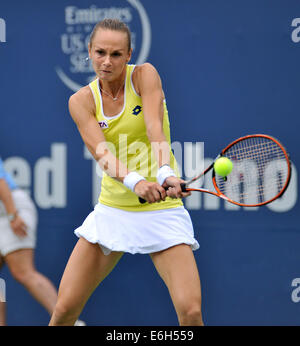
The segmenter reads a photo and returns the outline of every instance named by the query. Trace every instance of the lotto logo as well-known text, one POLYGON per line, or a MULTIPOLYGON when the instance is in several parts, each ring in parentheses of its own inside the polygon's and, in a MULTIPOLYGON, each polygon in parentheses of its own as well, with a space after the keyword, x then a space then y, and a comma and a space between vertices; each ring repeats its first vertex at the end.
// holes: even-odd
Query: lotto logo
POLYGON ((137 115, 141 112, 142 108, 142 107, 137 105, 132 111, 132 114, 137 115))

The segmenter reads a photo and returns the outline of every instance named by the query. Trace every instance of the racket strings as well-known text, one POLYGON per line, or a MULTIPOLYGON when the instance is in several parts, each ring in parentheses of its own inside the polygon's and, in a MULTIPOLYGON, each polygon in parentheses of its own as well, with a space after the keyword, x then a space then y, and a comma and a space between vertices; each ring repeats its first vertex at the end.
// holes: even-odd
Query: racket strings
POLYGON ((235 202, 246 204, 256 204, 263 203, 277 196, 285 186, 286 182, 288 178, 289 166, 285 153, 279 145, 271 139, 263 137, 252 137, 242 140, 236 143, 227 150, 223 155, 227 157, 233 162, 233 170, 225 182, 222 177, 216 176, 216 182, 219 189, 222 193, 235 202))

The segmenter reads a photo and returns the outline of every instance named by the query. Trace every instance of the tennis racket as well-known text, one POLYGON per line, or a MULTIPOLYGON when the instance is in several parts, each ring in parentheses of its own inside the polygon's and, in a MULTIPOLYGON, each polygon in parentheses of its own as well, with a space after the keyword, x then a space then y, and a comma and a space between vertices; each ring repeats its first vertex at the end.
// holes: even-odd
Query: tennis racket
MULTIPOLYGON (((276 138, 263 134, 254 134, 245 136, 237 139, 224 148, 216 158, 213 163, 200 174, 185 183, 181 184, 182 192, 195 191, 212 194, 236 205, 247 207, 255 207, 265 205, 281 197, 288 187, 291 175, 291 165, 289 156, 282 144, 276 138), (214 170, 214 163, 219 157, 226 157, 231 160, 233 164, 233 168, 230 174, 225 178, 216 174, 214 170), (212 180, 215 191, 211 191, 203 188, 193 188, 188 186, 202 177, 210 171, 212 171, 212 180)), ((146 201, 139 197, 141 204, 146 201)))

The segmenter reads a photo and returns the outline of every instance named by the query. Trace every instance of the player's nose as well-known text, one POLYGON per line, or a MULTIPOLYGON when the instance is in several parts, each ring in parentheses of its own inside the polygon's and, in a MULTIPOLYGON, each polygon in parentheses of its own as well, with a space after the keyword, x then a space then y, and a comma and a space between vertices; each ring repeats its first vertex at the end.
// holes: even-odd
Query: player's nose
POLYGON ((110 66, 111 64, 110 58, 109 55, 106 55, 104 60, 103 63, 105 66, 110 66))

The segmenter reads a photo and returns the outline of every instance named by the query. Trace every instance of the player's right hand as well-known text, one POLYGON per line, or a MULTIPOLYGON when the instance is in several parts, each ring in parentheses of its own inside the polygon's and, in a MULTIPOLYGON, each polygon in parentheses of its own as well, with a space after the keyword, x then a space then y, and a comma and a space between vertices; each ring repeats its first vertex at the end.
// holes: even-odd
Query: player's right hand
POLYGON ((134 192, 140 197, 144 199, 149 203, 152 203, 159 202, 162 200, 164 201, 167 195, 165 190, 161 185, 156 182, 150 182, 146 180, 141 180, 135 185, 134 192))
POLYGON ((168 196, 174 199, 179 198, 184 198, 191 195, 191 192, 183 192, 181 188, 181 183, 185 183, 185 181, 179 178, 172 176, 171 176, 167 178, 162 186, 167 190, 167 196, 168 196))

